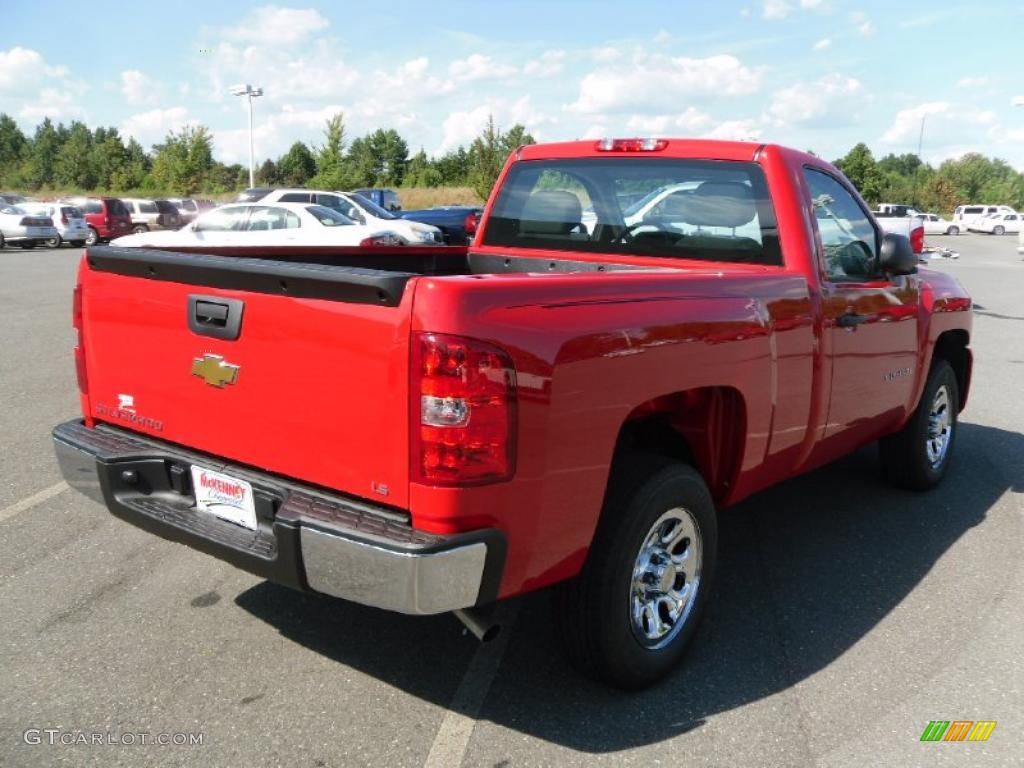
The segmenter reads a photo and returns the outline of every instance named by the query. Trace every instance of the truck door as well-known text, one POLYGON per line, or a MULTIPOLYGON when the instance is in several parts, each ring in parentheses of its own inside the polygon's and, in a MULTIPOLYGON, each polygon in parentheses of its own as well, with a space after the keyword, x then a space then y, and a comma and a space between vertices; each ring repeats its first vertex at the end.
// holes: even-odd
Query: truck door
POLYGON ((817 169, 805 168, 804 174, 810 191, 820 241, 819 260, 824 314, 823 345, 832 365, 831 390, 825 434, 827 443, 841 442, 843 448, 882 435, 902 421, 913 395, 918 354, 918 329, 919 281, 914 275, 889 278, 876 268, 881 235, 858 200, 839 179, 817 169))

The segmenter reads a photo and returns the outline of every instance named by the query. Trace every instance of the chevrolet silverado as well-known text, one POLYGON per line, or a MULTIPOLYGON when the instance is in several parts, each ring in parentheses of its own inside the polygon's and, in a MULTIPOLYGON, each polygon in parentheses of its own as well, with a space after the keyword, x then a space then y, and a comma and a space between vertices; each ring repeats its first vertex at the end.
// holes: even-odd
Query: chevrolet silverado
POLYGON ((895 485, 921 490, 933 487, 948 470, 972 370, 970 298, 951 276, 921 269, 907 238, 883 232, 856 191, 838 170, 817 157, 780 146, 696 140, 615 139, 526 146, 511 153, 485 209, 474 246, 467 248, 214 247, 162 251, 97 246, 84 252, 74 295, 75 359, 83 417, 54 428, 55 449, 66 480, 128 522, 283 584, 412 615, 454 612, 482 639, 495 633, 489 610, 502 599, 552 585, 567 656, 585 673, 629 689, 661 679, 682 656, 709 598, 717 562, 717 511, 762 489, 879 440, 881 470, 895 485), (622 212, 647 196, 659 202, 628 222, 622 212))

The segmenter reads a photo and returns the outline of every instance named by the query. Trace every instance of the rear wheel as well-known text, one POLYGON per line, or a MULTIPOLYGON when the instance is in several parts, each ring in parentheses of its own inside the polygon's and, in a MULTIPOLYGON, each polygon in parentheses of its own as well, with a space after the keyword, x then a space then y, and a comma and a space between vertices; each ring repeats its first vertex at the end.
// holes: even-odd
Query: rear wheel
POLYGON ((634 689, 650 685, 665 676, 679 661, 693 636, 706 602, 715 570, 717 543, 717 520, 711 496, 700 475, 689 466, 652 456, 626 460, 614 470, 602 516, 585 566, 578 577, 559 586, 556 597, 563 640, 569 660, 585 674, 623 688, 634 689))
POLYGON ((149 231, 148 227, 144 225, 136 225, 132 231, 135 234, 141 234, 149 231))
POLYGON ((927 490, 937 485, 948 469, 956 434, 957 418, 959 410, 959 390, 955 374, 948 361, 939 359, 934 363, 917 407, 910 420, 901 431, 882 439, 879 444, 883 471, 889 481, 900 487, 916 490, 927 490))
POLYGON ((5 239, 1 232, 0 234, 0 249, 2 249, 5 245, 5 239))
POLYGON ((98 233, 93 227, 89 227, 89 233, 85 240, 85 246, 91 246, 96 245, 99 241, 98 233))
POLYGON ((59 234, 51 238, 46 239, 44 242, 47 248, 59 248, 63 241, 59 234))
POLYGON ((995 226, 993 230, 993 234, 1001 236, 1005 233, 1005 229, 1004 227, 1000 225, 1001 226, 995 226))
POLYGON ((950 226, 947 230, 947 235, 958 235, 960 231, 959 227, 955 226, 950 226))

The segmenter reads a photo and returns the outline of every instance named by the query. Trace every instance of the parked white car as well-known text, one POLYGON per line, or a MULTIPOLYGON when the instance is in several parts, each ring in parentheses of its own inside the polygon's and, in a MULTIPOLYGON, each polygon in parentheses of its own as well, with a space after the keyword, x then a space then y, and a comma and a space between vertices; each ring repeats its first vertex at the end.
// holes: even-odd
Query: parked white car
POLYGON ((0 249, 6 244, 18 245, 23 248, 31 248, 52 239, 57 236, 57 231, 47 216, 40 214, 31 214, 17 206, 0 203, 0 249))
POLYGON ((77 207, 68 203, 58 202, 47 203, 35 202, 25 202, 16 207, 31 214, 46 217, 56 230, 56 235, 44 241, 45 246, 52 248, 57 248, 63 243, 68 243, 73 246, 83 247, 90 233, 88 225, 81 210, 77 207))
POLYGON ((354 246, 401 245, 400 236, 389 230, 358 224, 335 210, 321 205, 285 203, 265 204, 242 203, 222 206, 199 216, 195 221, 177 230, 152 231, 125 236, 113 241, 112 245, 134 247, 243 246, 288 245, 321 245, 354 246))
POLYGON ((1021 220, 1022 214, 1012 213, 996 213, 977 220, 968 227, 970 231, 1000 235, 1007 233, 1018 233, 1021 228, 1021 220))
POLYGON ((247 202, 276 203, 312 203, 334 209, 357 223, 394 232, 407 244, 443 244, 443 235, 440 228, 398 217, 358 194, 346 192, 311 190, 292 188, 275 189, 256 188, 247 190, 238 197, 247 202))
POLYGON ((983 218, 993 214, 1002 213, 1017 213, 1014 209, 1008 206, 998 205, 963 205, 957 207, 954 212, 953 219, 954 223, 961 227, 961 230, 968 229, 970 225, 983 218))
POLYGON ((926 235, 958 235, 961 231, 961 227, 957 224, 946 219, 934 213, 924 213, 919 215, 923 220, 926 235))

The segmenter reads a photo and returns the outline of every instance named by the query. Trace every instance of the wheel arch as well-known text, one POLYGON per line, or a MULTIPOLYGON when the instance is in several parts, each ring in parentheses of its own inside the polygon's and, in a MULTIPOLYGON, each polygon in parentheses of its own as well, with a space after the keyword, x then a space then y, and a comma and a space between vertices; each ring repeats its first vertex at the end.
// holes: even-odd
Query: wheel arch
POLYGON ((933 365, 936 360, 944 360, 950 364, 956 377, 959 394, 959 402, 958 407, 961 412, 966 404, 970 386, 972 367, 972 357, 968 347, 970 339, 968 331, 964 329, 952 329, 942 332, 937 339, 933 350, 932 359, 933 365))
POLYGON ((689 464, 699 472, 716 502, 721 502, 735 485, 744 452, 747 423, 747 410, 743 395, 731 386, 711 386, 673 392, 649 400, 633 408, 621 425, 615 444, 611 472, 626 458, 640 454, 661 456, 689 464))

